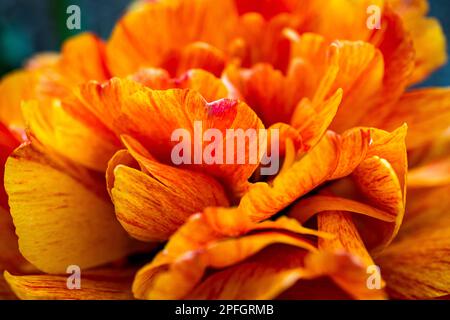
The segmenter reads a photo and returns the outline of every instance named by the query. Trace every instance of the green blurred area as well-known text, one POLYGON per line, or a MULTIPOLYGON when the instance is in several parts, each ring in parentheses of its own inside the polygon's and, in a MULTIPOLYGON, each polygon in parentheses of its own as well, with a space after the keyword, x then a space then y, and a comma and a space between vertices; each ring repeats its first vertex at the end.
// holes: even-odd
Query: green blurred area
POLYGON ((80 32, 91 31, 104 38, 108 37, 115 23, 122 15, 130 3, 130 0, 0 0, 0 75, 12 70, 21 67, 24 62, 34 54, 38 52, 58 51, 65 39, 80 32), (78 5, 81 13, 81 30, 71 30, 66 27, 67 18, 71 15, 65 12, 70 5, 78 5))
MULTIPOLYGON (((23 62, 37 52, 50 51, 57 51, 65 39, 79 32, 92 31, 104 38, 108 37, 115 23, 130 4, 131 0, 0 0, 0 75, 22 66, 23 62), (81 10, 81 30, 69 30, 66 26, 66 21, 69 15, 65 12, 70 5, 78 5, 81 10)), ((430 15, 439 19, 448 37, 450 37, 450 0, 429 0, 431 9, 430 15)), ((422 85, 427 86, 450 86, 450 63, 447 66, 439 70, 422 85)), ((449 43, 447 43, 447 52, 449 52, 449 43)))

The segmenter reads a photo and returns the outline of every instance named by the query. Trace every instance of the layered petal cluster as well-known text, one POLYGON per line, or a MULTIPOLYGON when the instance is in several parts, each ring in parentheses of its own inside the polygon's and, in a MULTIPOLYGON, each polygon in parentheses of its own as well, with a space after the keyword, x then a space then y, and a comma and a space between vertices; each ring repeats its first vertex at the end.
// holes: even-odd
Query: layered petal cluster
POLYGON ((0 298, 49 299, 425 299, 447 297, 450 293, 450 226, 448 197, 450 178, 450 88, 411 88, 446 62, 445 38, 437 20, 428 17, 426 0, 326 0, 163 0, 136 2, 118 22, 106 42, 87 32, 69 39, 58 53, 37 55, 21 69, 5 76, 0 85, 0 155, 2 175, 0 197, 0 298), (261 175, 259 170, 267 164, 259 157, 253 162, 250 138, 240 149, 237 136, 227 136, 230 129, 241 132, 268 131, 270 136, 258 139, 258 154, 276 156, 281 168, 273 175, 261 175), (81 269, 82 289, 69 291, 66 280, 70 265, 81 269), (174 163, 174 151, 185 158, 209 155, 207 160, 174 163), (186 148, 180 153, 176 130, 182 130, 186 148), (211 129, 228 143, 203 136, 211 129), (232 163, 210 161, 232 154, 232 163), (376 17, 378 25, 372 29, 368 20, 376 17), (371 17, 369 8, 380 10, 371 17), (278 140, 271 139, 275 129, 278 140))

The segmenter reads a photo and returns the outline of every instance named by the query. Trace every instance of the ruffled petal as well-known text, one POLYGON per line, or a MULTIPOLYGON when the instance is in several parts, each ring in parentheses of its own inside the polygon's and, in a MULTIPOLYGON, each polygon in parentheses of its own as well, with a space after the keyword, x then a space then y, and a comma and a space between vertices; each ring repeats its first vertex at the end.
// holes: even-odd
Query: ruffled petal
POLYGON ((394 0, 389 0, 389 4, 391 4, 393 8, 402 18, 407 29, 413 38, 415 51, 415 65, 414 72, 411 78, 411 83, 417 83, 423 80, 430 74, 445 63, 447 59, 445 36, 441 26, 437 19, 426 17, 429 8, 428 1, 422 0, 416 1, 394 0))
POLYGON ((42 153, 34 143, 25 145, 15 151, 7 161, 5 172, 5 187, 8 194, 11 213, 19 240, 19 248, 24 257, 39 269, 49 273, 63 273, 69 265, 77 265, 83 268, 96 266, 118 259, 142 248, 142 245, 131 240, 115 218, 113 207, 104 197, 104 182, 85 169, 78 167, 63 159, 42 153))
POLYGON ((221 79, 217 78, 210 72, 200 69, 192 69, 186 72, 177 78, 171 78, 169 74, 163 69, 153 69, 142 69, 131 76, 132 79, 143 84, 151 89, 164 90, 173 88, 188 89, 192 89, 199 92, 206 101, 210 102, 224 98, 233 98, 232 94, 225 84, 221 79))
POLYGON ((105 135, 102 131, 95 130, 95 127, 86 124, 85 120, 81 121, 76 117, 72 116, 64 107, 59 100, 54 100, 43 103, 35 100, 31 100, 22 104, 23 114, 28 127, 36 139, 48 148, 50 148, 62 155, 88 168, 101 172, 105 171, 107 164, 112 155, 121 147, 117 140, 109 135, 105 135))
MULTIPOLYGON (((242 237, 226 239, 223 235, 213 242, 205 243, 205 247, 197 247, 195 251, 180 252, 174 257, 172 251, 165 251, 150 264, 141 269, 137 275, 133 287, 133 291, 136 297, 143 299, 161 298, 172 299, 185 297, 200 281, 207 268, 220 269, 233 265, 242 261, 260 251, 267 246, 278 243, 286 244, 310 251, 315 251, 314 247, 308 240, 302 239, 301 235, 306 228, 296 228, 295 223, 291 221, 286 229, 282 225, 274 229, 278 222, 270 222, 265 227, 264 223, 259 224, 257 229, 249 228, 246 232, 254 231, 242 237)), ((284 223, 288 218, 280 218, 280 222, 284 223)), ((314 230, 308 230, 307 234, 314 234, 314 230)), ((226 214, 226 212, 218 211, 216 212, 226 214)))
MULTIPOLYGON (((115 161, 109 163, 116 166, 107 170, 114 173, 114 180, 111 186, 111 194, 118 220, 131 236, 143 241, 155 241, 166 240, 192 214, 198 212, 209 206, 229 206, 228 201, 222 186, 211 177, 200 173, 173 167, 159 163, 142 152, 142 146, 130 137, 124 137, 124 141, 130 154, 139 164, 144 172, 140 171, 128 166, 119 164, 115 161)), ((124 157, 120 155, 116 157, 124 157)))
POLYGON ((260 221, 268 218, 277 212, 286 207, 298 198, 310 191, 331 177, 337 166, 339 157, 339 145, 338 136, 330 132, 328 132, 319 143, 299 160, 294 162, 289 168, 283 169, 271 183, 261 182, 256 183, 251 186, 246 194, 241 199, 239 206, 253 221, 260 221))
MULTIPOLYGON (((224 0, 212 3, 206 0, 185 1, 179 0, 170 0, 159 2, 150 2, 134 10, 130 10, 117 24, 107 45, 108 65, 116 76, 126 76, 143 67, 162 67, 175 73, 180 66, 180 60, 189 61, 189 67, 212 67, 210 72, 217 72, 217 49, 226 49, 229 40, 230 40, 237 22, 237 13, 231 0, 224 0), (191 53, 182 52, 189 44, 201 41, 217 48, 209 51, 206 55, 204 50, 197 51, 193 60, 191 53), (211 53, 214 58, 211 65, 211 53)), ((179 70, 184 72, 186 65, 179 70)))
MULTIPOLYGON (((182 144, 192 148, 196 141, 202 138, 201 134, 211 127, 220 131, 222 137, 227 137, 226 129, 242 129, 245 133, 248 129, 257 130, 264 128, 261 122, 254 112, 244 103, 229 99, 223 99, 208 103, 200 94, 192 90, 171 89, 163 91, 152 90, 137 83, 129 80, 121 80, 116 78, 104 85, 90 83, 82 87, 81 92, 83 99, 87 104, 92 113, 102 120, 113 131, 118 135, 127 134, 136 139, 159 160, 165 163, 173 164, 172 155, 175 146, 182 144), (179 142, 172 141, 172 135, 177 128, 188 135, 189 140, 184 142, 184 136, 178 137, 179 142)), ((249 161, 251 144, 245 143, 245 164, 236 164, 238 143, 234 143, 234 153, 227 149, 228 139, 224 138, 221 149, 219 144, 217 148, 222 150, 222 157, 234 155, 234 164, 226 164, 229 160, 223 159, 223 164, 218 163, 207 164, 202 160, 193 162, 198 157, 203 157, 207 145, 203 144, 202 150, 194 150, 185 167, 189 169, 200 170, 215 177, 238 193, 247 186, 247 180, 258 166, 260 161, 249 161)), ((239 136, 235 134, 233 140, 239 136)))

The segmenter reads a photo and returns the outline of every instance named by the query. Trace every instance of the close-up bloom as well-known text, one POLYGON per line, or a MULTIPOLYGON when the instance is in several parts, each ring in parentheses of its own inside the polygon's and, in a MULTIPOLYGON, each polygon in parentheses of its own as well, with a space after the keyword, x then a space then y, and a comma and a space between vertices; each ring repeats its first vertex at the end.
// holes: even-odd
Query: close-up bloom
POLYGON ((106 40, 88 31, 67 38, 59 52, 41 52, 26 60, 21 69, 4 74, 0 84, 0 153, 2 180, 0 191, 0 299, 230 299, 441 299, 450 297, 450 88, 420 85, 447 61, 445 36, 438 20, 428 16, 427 0, 142 0, 131 3, 106 40))

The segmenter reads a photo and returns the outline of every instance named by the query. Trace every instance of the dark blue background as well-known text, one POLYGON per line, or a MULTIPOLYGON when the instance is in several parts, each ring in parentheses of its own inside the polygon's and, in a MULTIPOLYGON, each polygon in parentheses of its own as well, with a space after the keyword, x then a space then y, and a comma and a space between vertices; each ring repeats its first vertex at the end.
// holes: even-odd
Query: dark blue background
MULTIPOLYGON (((81 7, 81 21, 82 31, 90 30, 105 38, 107 38, 114 24, 130 3, 131 0, 8 0, 0 0, 0 75, 21 66, 23 62, 35 52, 46 51, 54 51, 59 49, 62 42, 74 33, 66 28, 66 8, 73 3, 81 7)), ((450 0, 430 0, 431 16, 437 17, 441 22, 447 36, 450 37, 450 0)), ((436 72, 422 85, 427 86, 450 86, 450 64, 447 65, 436 72)), ((449 52, 449 43, 447 43, 447 52, 449 52)))

